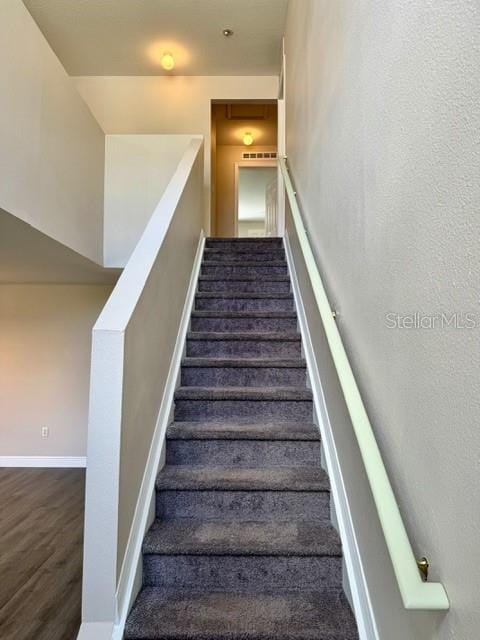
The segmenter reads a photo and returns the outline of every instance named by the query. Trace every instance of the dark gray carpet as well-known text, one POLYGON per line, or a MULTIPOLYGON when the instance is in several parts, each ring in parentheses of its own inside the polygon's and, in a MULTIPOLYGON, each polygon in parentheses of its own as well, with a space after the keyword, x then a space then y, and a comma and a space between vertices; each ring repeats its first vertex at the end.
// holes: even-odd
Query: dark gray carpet
POLYGON ((129 618, 129 639, 136 640, 164 639, 169 640, 349 640, 358 637, 354 621, 344 596, 337 591, 312 591, 253 594, 243 593, 205 593, 200 590, 188 592, 149 587, 142 591, 129 618))
POLYGON ((166 463, 156 482, 156 520, 144 539, 143 587, 126 622, 126 640, 354 640, 358 638, 354 618, 342 591, 342 560, 339 536, 330 523, 329 479, 321 468, 319 431, 313 422, 313 407, 282 241, 277 238, 247 239, 211 239, 207 240, 175 403, 174 421, 167 430, 166 463))

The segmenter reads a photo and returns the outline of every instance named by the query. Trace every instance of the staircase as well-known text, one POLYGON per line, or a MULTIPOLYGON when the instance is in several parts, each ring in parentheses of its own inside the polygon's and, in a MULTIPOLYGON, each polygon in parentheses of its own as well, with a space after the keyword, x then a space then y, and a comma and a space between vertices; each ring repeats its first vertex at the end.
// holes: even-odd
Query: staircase
POLYGON ((124 637, 128 640, 304 640, 353 640, 358 637, 354 618, 342 590, 342 555, 339 537, 330 522, 329 480, 320 465, 319 433, 313 422, 313 408, 283 247, 281 238, 258 239, 207 239, 181 375, 181 385, 175 396, 175 420, 167 432, 166 465, 157 478, 156 518, 143 543, 143 585, 127 621, 124 637))

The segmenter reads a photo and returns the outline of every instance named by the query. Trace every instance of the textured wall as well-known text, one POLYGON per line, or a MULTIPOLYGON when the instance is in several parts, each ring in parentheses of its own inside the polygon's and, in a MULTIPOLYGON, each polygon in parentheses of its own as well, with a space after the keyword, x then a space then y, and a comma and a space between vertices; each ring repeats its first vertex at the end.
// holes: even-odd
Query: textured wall
POLYGON ((108 285, 0 285, 0 456, 86 456, 88 393, 92 326, 113 288, 108 285), (48 438, 41 438, 41 427, 47 427, 51 430, 48 438))
POLYGON ((104 225, 104 262, 107 267, 124 267, 137 243, 191 139, 185 135, 107 135, 105 146, 105 202, 104 225))
MULTIPOLYGON (((339 322, 416 552, 430 556, 432 578, 444 582, 453 607, 447 615, 436 620, 434 632, 423 614, 409 614, 409 639, 469 640, 477 637, 480 620, 478 586, 480 512, 479 403, 480 310, 479 306, 480 164, 480 4, 466 0, 412 0, 402 3, 373 0, 291 0, 287 22, 287 152, 310 234, 335 307, 340 310, 339 322), (476 329, 443 327, 438 319, 434 328, 388 328, 388 314, 475 314, 476 329)), ((398 609, 398 602, 383 602, 385 608, 398 609)), ((393 628, 381 638, 396 638, 393 628)))
POLYGON ((0 5, 0 206, 8 212, 92 260, 102 264, 103 218, 104 142, 103 133, 37 26, 20 0, 1 0, 0 5))

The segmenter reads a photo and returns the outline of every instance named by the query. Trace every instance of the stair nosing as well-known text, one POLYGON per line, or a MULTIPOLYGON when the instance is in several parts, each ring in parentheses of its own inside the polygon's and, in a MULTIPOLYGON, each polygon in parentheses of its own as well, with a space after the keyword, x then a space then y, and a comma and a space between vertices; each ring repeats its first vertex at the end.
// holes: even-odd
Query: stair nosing
POLYGON ((215 427, 214 423, 209 423, 210 427, 206 427, 204 423, 185 422, 187 426, 182 430, 182 422, 175 422, 167 427, 166 439, 173 442, 198 441, 219 442, 223 441, 236 442, 273 442, 277 443, 286 442, 317 442, 321 440, 319 432, 315 425, 305 423, 306 429, 295 431, 287 428, 282 430, 281 425, 277 427, 271 425, 264 430, 256 429, 250 424, 220 423, 215 427))
POLYGON ((199 400, 223 401, 232 400, 260 401, 264 400, 271 401, 311 401, 313 396, 311 389, 304 387, 283 386, 247 387, 242 386, 236 387, 212 387, 190 386, 181 386, 175 392, 175 400, 188 400, 192 401, 199 400))
MULTIPOLYGON (((181 550, 181 542, 170 543, 170 548, 166 544, 162 550, 156 538, 163 531, 170 535, 177 530, 177 534, 181 534, 187 530, 195 527, 206 526, 220 531, 222 527, 227 528, 232 522, 200 520, 178 520, 162 521, 156 518, 145 537, 142 547, 142 555, 163 556, 223 557, 227 556, 242 557, 270 557, 274 558, 287 557, 291 558, 300 557, 341 557, 342 552, 340 539, 338 533, 331 523, 310 521, 306 520, 283 523, 274 520, 270 521, 234 521, 239 547, 229 547, 227 542, 221 550, 222 543, 215 541, 203 545, 199 542, 199 549, 188 549, 186 543, 181 550), (254 527, 265 530, 283 526, 295 525, 306 528, 310 528, 324 536, 323 545, 318 544, 317 549, 309 549, 303 553, 297 549, 290 551, 283 545, 277 542, 268 549, 267 545, 254 541, 246 541, 241 539, 248 531, 248 527, 254 527)), ((299 543, 295 540, 291 546, 295 547, 299 543)))
POLYGON ((330 493, 330 484, 326 472, 319 466, 315 468, 319 476, 315 479, 307 478, 303 487, 297 475, 290 484, 289 479, 263 481, 258 478, 227 478, 219 479, 212 476, 205 482, 205 474, 219 472, 231 471, 238 473, 249 471, 269 471, 281 475, 281 471, 289 471, 298 474, 307 471, 312 473, 312 466, 296 466, 256 467, 252 468, 240 467, 233 470, 229 467, 224 467, 201 465, 165 465, 157 476, 155 484, 156 491, 195 492, 213 492, 217 491, 232 492, 298 493, 330 493), (169 473, 174 469, 187 472, 187 477, 180 478, 164 478, 169 473), (202 479, 195 475, 195 472, 202 472, 204 484, 202 486, 202 479))
MULTIPOLYGON (((202 281, 215 282, 258 282, 258 279, 254 277, 240 276, 230 276, 226 275, 221 277, 210 275, 200 275, 198 279, 202 281)), ((290 278, 287 276, 275 276, 271 275, 266 278, 262 280, 260 284, 267 282, 290 282, 290 278)))
POLYGON ((196 293, 196 298, 209 299, 225 299, 229 300, 240 299, 244 299, 248 300, 255 299, 270 299, 293 300, 293 293, 289 292, 282 293, 258 292, 241 292, 219 291, 208 292, 200 291, 196 293))
POLYGON ((287 263, 286 259, 284 260, 262 261, 246 261, 242 262, 238 261, 218 261, 210 260, 202 262, 202 266, 206 265, 211 266, 221 266, 254 267, 269 267, 282 266, 286 267, 287 263))
POLYGON ((191 317, 206 318, 256 318, 279 319, 296 319, 297 315, 295 311, 261 311, 257 310, 237 311, 205 310, 192 310, 191 317))
POLYGON ((231 357, 227 358, 203 357, 197 357, 187 356, 182 361, 181 366, 185 368, 195 368, 199 367, 206 368, 279 368, 306 369, 306 361, 301 358, 286 359, 276 358, 241 358, 231 357))
POLYGON ((245 253, 251 255, 261 255, 267 253, 280 253, 284 254, 284 248, 282 245, 278 245, 277 248, 272 247, 267 251, 256 251, 251 248, 239 248, 239 250, 232 252, 231 248, 218 248, 209 246, 205 246, 204 255, 208 252, 209 253, 216 252, 220 254, 230 254, 232 253, 237 254, 241 254, 245 253))
POLYGON ((187 334, 187 340, 196 340, 229 341, 278 341, 301 342, 301 336, 299 333, 287 332, 284 333, 280 332, 221 332, 189 331, 187 334))

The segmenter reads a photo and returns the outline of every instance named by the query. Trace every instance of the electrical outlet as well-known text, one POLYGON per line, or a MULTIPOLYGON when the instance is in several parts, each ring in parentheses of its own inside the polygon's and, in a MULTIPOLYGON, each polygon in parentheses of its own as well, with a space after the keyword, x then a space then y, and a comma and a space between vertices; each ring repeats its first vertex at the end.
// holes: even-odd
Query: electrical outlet
POLYGON ((41 432, 42 437, 44 438, 49 437, 49 428, 47 427, 42 427, 41 432))

